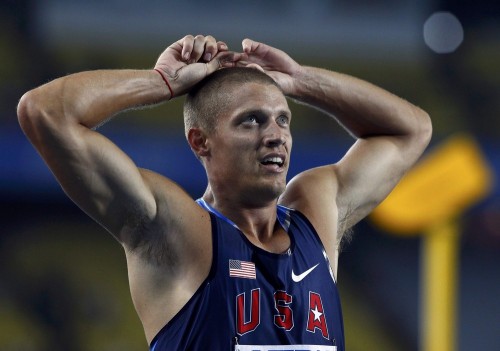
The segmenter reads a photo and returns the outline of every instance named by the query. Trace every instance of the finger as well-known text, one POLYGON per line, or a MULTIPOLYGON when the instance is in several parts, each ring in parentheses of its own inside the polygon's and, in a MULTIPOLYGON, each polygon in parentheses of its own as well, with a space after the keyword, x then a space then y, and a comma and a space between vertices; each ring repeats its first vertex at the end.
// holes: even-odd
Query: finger
POLYGON ((241 54, 243 55, 241 59, 235 62, 234 66, 236 67, 240 67, 251 68, 256 69, 264 73, 268 74, 268 72, 260 65, 256 63, 245 60, 245 54, 241 54))
POLYGON ((241 53, 238 60, 235 62, 235 66, 238 67, 246 67, 251 64, 254 63, 249 56, 245 53, 241 53))
POLYGON ((255 63, 249 63, 251 64, 247 64, 246 67, 256 69, 264 73, 266 73, 264 69, 259 65, 255 63))
POLYGON ((217 53, 218 49, 217 43, 214 37, 212 36, 207 36, 203 55, 203 60, 207 62, 211 60, 217 53))
POLYGON ((218 51, 227 51, 228 49, 228 47, 226 43, 221 41, 218 41, 217 44, 218 51))
POLYGON ((206 39, 205 37, 201 35, 197 35, 194 39, 194 44, 192 52, 191 51, 190 63, 198 62, 199 60, 202 56, 205 50, 206 39))
POLYGON ((217 70, 222 68, 235 67, 242 54, 229 51, 224 51, 218 53, 211 61, 207 63, 207 74, 210 74, 217 70))
POLYGON ((244 52, 248 54, 252 52, 256 51, 260 44, 260 43, 257 42, 247 38, 242 41, 242 45, 243 51, 244 52))
POLYGON ((194 44, 194 38, 192 35, 188 35, 181 39, 178 43, 182 46, 182 50, 181 54, 184 61, 189 61, 194 44))

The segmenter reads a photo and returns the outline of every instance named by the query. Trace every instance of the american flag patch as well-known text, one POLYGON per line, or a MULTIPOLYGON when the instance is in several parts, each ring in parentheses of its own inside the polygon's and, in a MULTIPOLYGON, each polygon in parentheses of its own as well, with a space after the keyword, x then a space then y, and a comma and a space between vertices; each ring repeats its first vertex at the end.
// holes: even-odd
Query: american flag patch
POLYGON ((256 279, 256 275, 255 264, 251 262, 242 261, 238 260, 234 260, 230 259, 229 262, 229 276, 231 277, 235 277, 251 279, 256 279))

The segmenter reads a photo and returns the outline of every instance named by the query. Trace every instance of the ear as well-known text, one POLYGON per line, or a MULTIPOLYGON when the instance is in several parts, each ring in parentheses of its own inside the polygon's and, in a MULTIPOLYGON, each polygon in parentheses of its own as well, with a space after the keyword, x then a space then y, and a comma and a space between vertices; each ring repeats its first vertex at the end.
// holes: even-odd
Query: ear
POLYGON ((201 129, 197 128, 191 128, 188 132, 187 139, 189 144, 191 148, 198 157, 208 156, 211 153, 207 144, 207 139, 205 133, 201 129))

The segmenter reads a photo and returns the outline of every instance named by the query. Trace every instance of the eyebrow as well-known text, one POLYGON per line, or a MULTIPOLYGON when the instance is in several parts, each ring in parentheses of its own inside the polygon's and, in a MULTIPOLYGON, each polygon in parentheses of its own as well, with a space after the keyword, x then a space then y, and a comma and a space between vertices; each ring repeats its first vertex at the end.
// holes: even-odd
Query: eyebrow
MULTIPOLYGON (((252 114, 264 114, 266 113, 265 110, 261 109, 247 109, 249 110, 244 110, 238 113, 237 116, 252 114)), ((293 116, 290 110, 284 110, 284 109, 278 111, 278 115, 285 115, 289 117, 293 116)))

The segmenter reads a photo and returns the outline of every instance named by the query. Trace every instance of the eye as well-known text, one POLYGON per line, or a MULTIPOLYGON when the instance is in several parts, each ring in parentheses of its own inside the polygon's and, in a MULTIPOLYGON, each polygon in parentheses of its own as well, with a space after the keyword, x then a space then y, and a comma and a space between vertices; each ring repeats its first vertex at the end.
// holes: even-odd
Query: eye
POLYGON ((253 125, 258 123, 258 121, 257 116, 252 114, 247 116, 243 119, 242 123, 248 125, 253 125))
POLYGON ((280 125, 288 125, 289 123, 289 117, 285 115, 280 115, 276 120, 276 122, 280 125))

